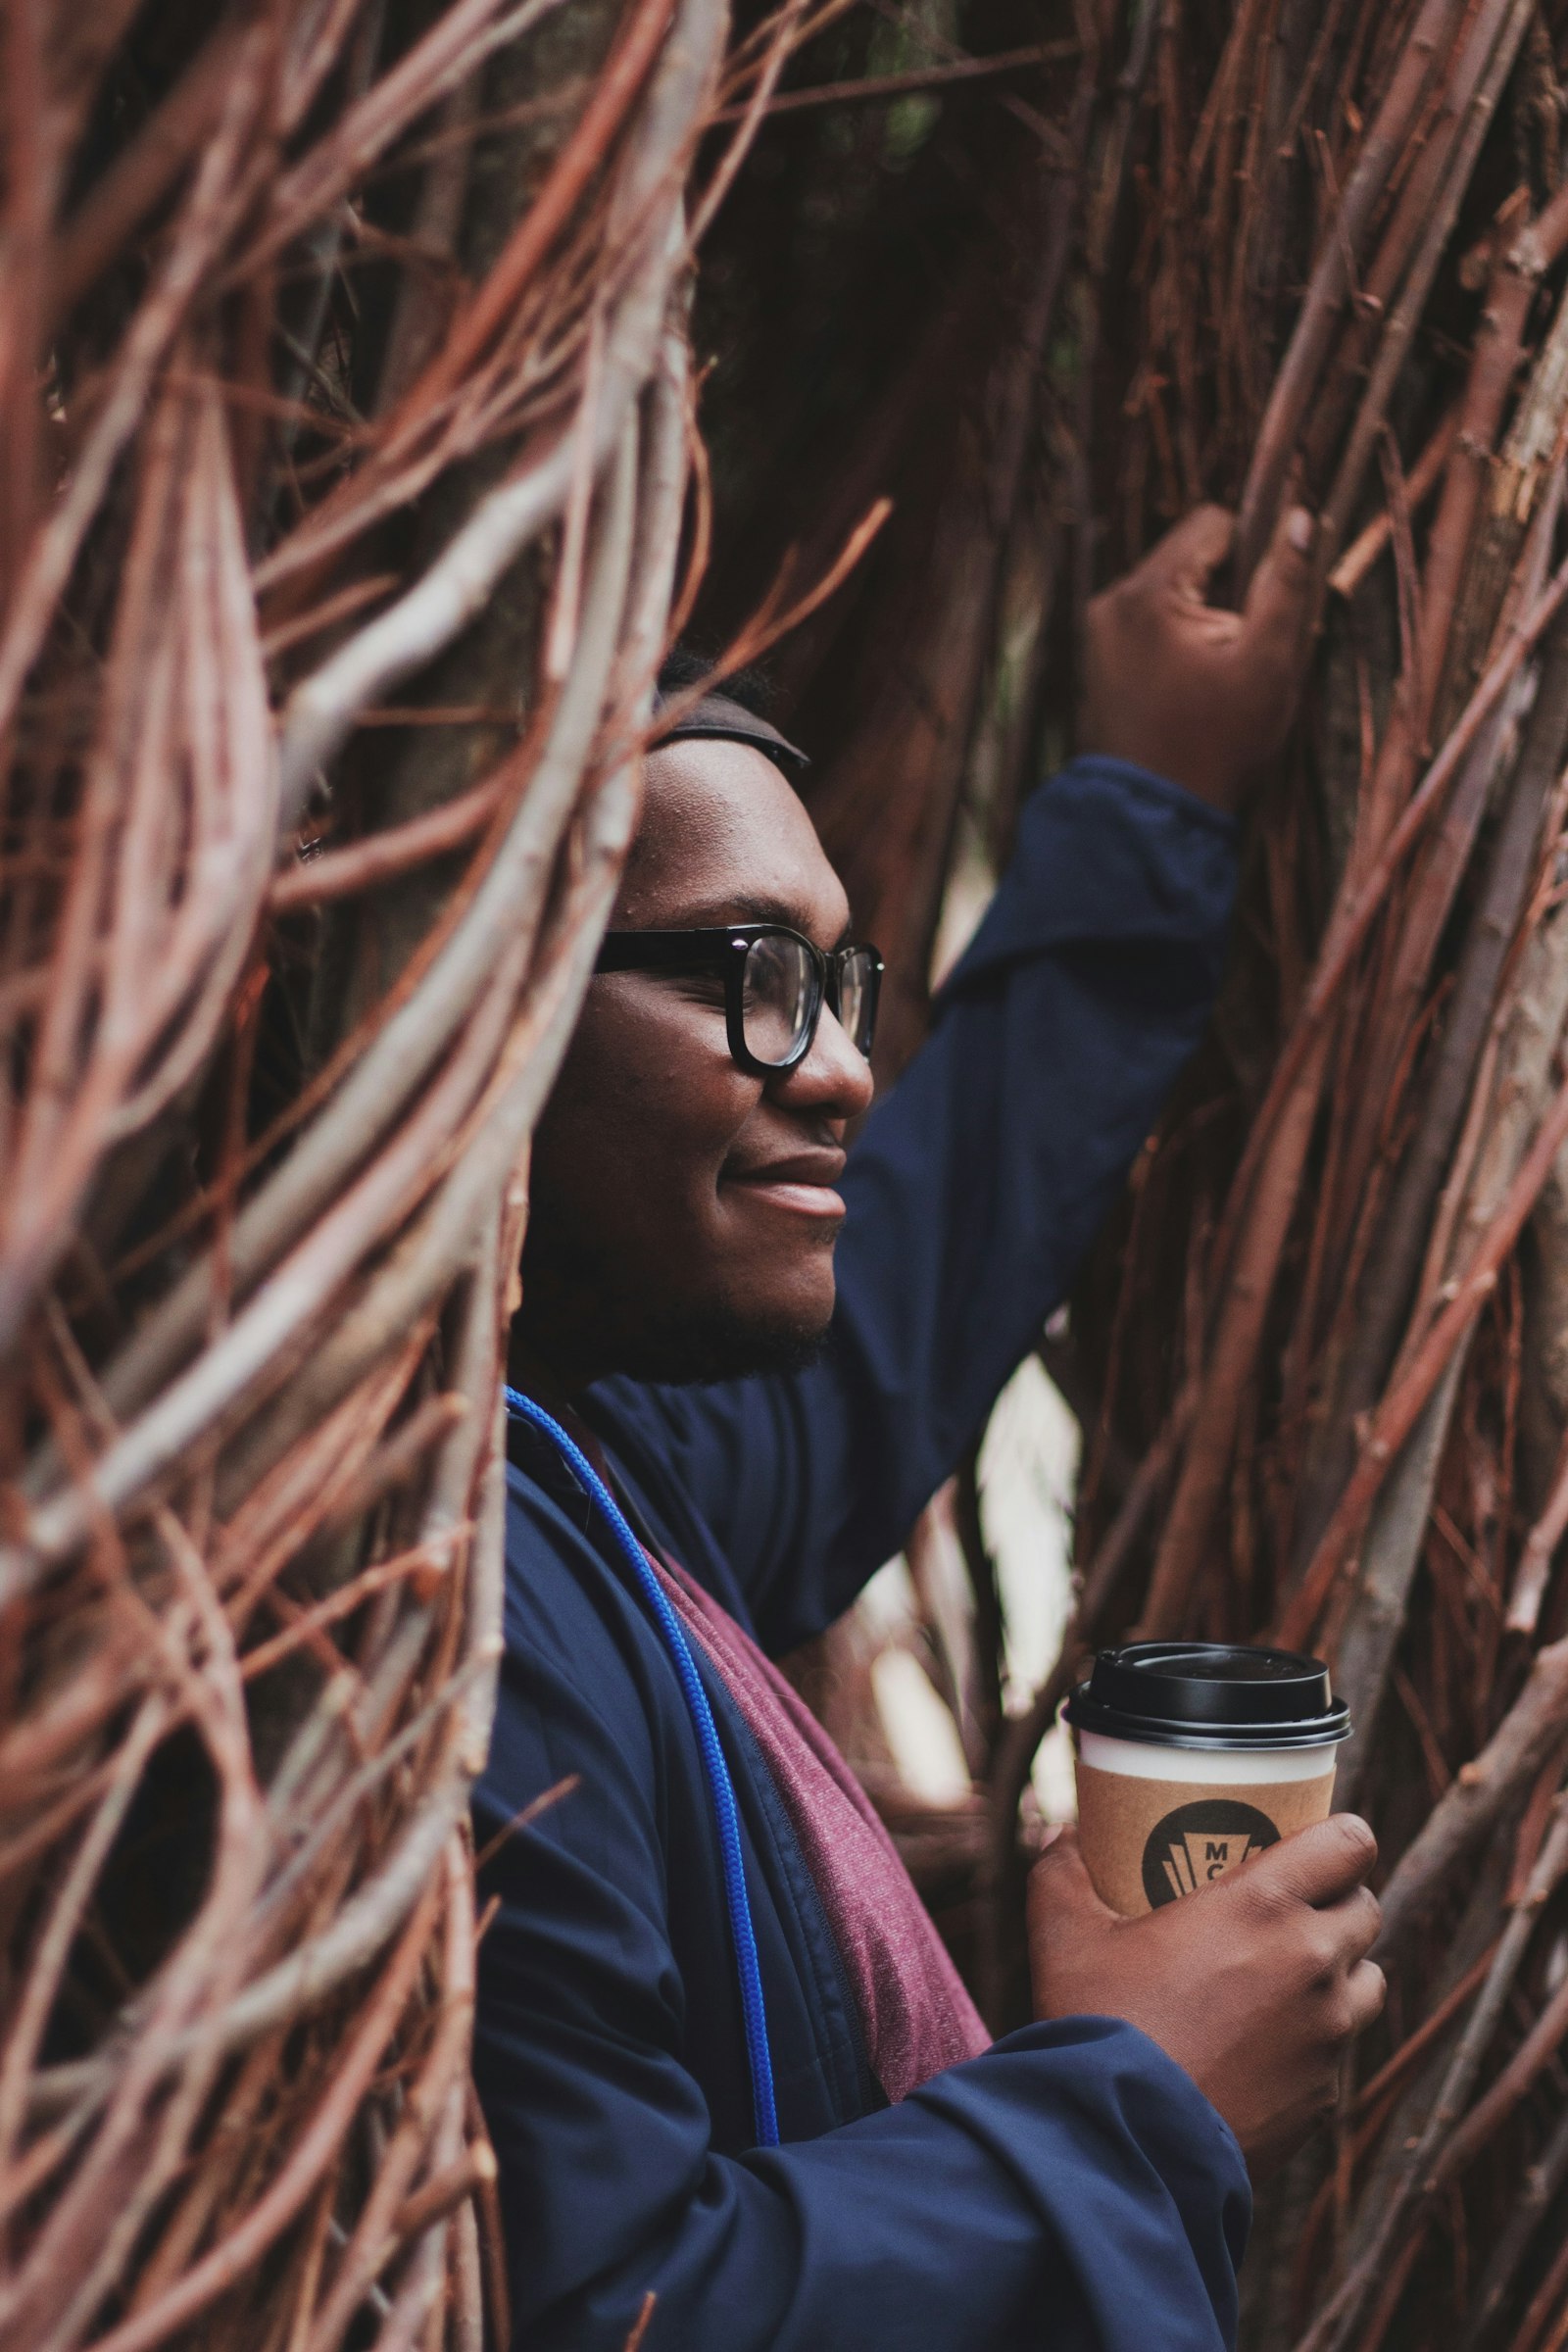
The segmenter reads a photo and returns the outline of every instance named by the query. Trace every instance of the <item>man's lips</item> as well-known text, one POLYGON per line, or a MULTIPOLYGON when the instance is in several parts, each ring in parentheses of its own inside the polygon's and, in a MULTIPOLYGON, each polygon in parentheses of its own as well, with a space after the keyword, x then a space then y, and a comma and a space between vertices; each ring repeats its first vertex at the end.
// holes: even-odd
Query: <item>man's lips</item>
POLYGON ((839 1219, 847 1212, 845 1202, 834 1187, 846 1164, 846 1153, 839 1148, 809 1150, 759 1166, 726 1168, 722 1181, 740 1188, 759 1200, 799 1214, 839 1219))

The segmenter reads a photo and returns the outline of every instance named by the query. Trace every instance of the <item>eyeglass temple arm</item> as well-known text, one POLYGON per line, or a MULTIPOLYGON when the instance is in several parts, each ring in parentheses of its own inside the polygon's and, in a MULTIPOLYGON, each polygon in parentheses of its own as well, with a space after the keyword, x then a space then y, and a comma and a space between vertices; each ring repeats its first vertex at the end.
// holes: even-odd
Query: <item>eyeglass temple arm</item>
POLYGON ((729 946, 732 935, 724 929, 682 932, 608 932, 602 941, 595 967, 598 972, 624 970, 706 968, 712 964, 715 955, 729 946))

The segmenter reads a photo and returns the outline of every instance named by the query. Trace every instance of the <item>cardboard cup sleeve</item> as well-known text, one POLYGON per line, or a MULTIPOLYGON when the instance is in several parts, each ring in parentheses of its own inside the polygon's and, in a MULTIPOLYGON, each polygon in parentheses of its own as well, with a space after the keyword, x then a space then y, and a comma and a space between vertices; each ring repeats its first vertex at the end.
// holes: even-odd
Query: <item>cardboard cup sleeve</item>
POLYGON ((1181 1779, 1182 1750, 1169 1750, 1170 1779, 1098 1768, 1079 1754, 1077 1768, 1080 1840, 1086 1866, 1101 1899, 1121 1914, 1132 1917, 1175 1901, 1223 1877, 1281 1838, 1329 1815, 1336 1774, 1333 1748, 1313 1752, 1311 1777, 1299 1777, 1300 1752, 1290 1755, 1291 1778, 1277 1777, 1283 1759, 1277 1756, 1226 1757, 1232 1770, 1223 1781, 1181 1779))

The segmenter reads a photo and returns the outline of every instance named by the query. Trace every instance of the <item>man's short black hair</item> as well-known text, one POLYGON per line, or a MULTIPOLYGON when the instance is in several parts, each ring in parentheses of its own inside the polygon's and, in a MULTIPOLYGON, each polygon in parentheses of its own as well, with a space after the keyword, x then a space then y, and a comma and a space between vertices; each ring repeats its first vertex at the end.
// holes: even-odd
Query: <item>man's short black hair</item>
POLYGON ((766 714, 766 682, 757 670, 745 670, 724 679, 710 691, 702 691, 712 672, 712 663, 688 647, 677 647, 666 658, 659 673, 654 743, 700 739, 746 742, 768 758, 792 783, 809 763, 808 755, 785 737, 766 714))
MULTIPOLYGON (((687 644, 678 644, 665 654, 658 674, 657 691, 661 703, 705 682, 711 674, 715 659, 687 644)), ((768 718, 776 698, 767 675, 759 664, 751 664, 725 677, 717 691, 758 717, 768 718)))

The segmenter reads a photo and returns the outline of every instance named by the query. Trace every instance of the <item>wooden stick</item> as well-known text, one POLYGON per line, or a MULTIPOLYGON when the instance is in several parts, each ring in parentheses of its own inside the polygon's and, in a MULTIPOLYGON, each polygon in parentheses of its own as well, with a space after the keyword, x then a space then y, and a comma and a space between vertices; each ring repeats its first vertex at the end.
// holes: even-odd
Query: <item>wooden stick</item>
POLYGON ((1298 317, 1258 430, 1241 503, 1235 563, 1239 581, 1246 585, 1268 541, 1287 469, 1344 306, 1350 292, 1346 258, 1357 255, 1388 180, 1397 162, 1436 60, 1447 53, 1464 12, 1458 0, 1426 0, 1375 122, 1362 144, 1354 170, 1339 203, 1332 234, 1324 239, 1298 317))
POLYGON ((1464 1767, 1400 1859, 1382 1896, 1383 1916, 1377 1953, 1386 1966, 1399 1966, 1428 1925, 1446 1886, 1521 1795, 1568 1733, 1568 1643, 1566 1640, 1539 1652, 1523 1690, 1482 1753, 1464 1767))
POLYGON ((1437 1382, 1449 1355, 1494 1287, 1499 1266, 1513 1247, 1568 1132, 1568 1084, 1564 1082, 1508 1195, 1448 1303, 1422 1344, 1406 1375, 1378 1408, 1355 1469, 1308 1569, 1282 1621, 1281 1638, 1288 1645, 1304 1642, 1337 1578, 1347 1570, 1348 1555, 1393 1457, 1403 1443, 1437 1382))
MULTIPOLYGON (((1387 505, 1350 544, 1327 577, 1329 589, 1348 601, 1391 541, 1392 516, 1387 505)), ((1405 478, 1406 497, 1411 514, 1418 513, 1442 476, 1460 425, 1458 406, 1449 409, 1421 451, 1405 478)))

